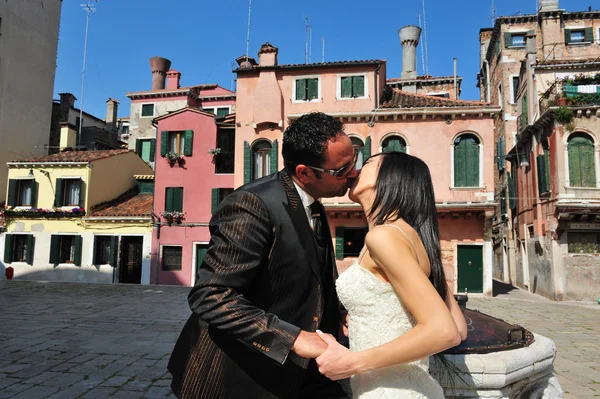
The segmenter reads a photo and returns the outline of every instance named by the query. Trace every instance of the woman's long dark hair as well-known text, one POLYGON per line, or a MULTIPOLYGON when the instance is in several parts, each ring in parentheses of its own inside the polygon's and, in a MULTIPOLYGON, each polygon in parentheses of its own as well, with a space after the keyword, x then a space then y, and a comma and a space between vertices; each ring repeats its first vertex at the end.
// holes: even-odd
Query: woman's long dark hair
POLYGON ((428 255, 431 270, 429 279, 441 297, 445 302, 447 290, 447 285, 441 257, 438 222, 435 203, 435 196, 430 172, 428 166, 419 158, 400 152, 387 152, 374 155, 382 157, 375 186, 376 192, 373 204, 367 215, 377 225, 393 222, 401 218, 413 228, 418 234, 428 255))

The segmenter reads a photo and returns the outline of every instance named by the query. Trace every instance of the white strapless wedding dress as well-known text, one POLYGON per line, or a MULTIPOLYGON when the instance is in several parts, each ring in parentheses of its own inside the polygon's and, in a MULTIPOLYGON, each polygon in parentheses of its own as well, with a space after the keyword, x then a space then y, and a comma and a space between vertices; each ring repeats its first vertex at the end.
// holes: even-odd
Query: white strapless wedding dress
MULTIPOLYGON (((368 270, 362 268, 356 260, 353 265, 339 276, 336 283, 338 297, 349 313, 349 331, 350 351, 357 352, 384 344, 409 331, 415 324, 414 318, 405 310, 391 285, 380 280, 368 270)), ((407 364, 399 365, 355 375, 351 379, 353 399, 420 398, 438 399, 444 397, 442 388, 429 373, 429 358, 407 364)))

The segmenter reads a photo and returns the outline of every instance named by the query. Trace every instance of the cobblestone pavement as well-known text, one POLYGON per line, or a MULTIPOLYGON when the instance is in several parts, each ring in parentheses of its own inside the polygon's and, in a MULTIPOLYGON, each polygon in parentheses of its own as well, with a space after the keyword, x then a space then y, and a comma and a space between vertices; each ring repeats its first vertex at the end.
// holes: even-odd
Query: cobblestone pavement
MULTIPOLYGON (((166 370, 167 361, 175 341, 189 313, 186 298, 190 288, 182 287, 49 283, 0 280, 0 398, 30 399, 47 398, 174 398, 169 388, 170 376, 166 370)), ((600 305, 593 303, 555 303, 519 290, 507 291, 493 298, 471 296, 467 306, 520 325, 554 340, 558 348, 555 370, 568 398, 600 398, 600 305)))

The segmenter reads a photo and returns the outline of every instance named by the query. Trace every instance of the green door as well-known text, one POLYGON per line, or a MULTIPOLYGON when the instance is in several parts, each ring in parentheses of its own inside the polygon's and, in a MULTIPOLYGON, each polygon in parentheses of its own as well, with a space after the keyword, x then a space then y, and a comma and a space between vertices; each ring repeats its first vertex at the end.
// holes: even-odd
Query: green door
POLYGON ((196 276, 199 269, 202 263, 207 250, 208 245, 206 244, 197 244, 196 247, 196 276))
POLYGON ((458 259, 457 263, 458 271, 458 293, 464 293, 465 289, 469 293, 483 293, 483 261, 482 246, 458 246, 458 259))

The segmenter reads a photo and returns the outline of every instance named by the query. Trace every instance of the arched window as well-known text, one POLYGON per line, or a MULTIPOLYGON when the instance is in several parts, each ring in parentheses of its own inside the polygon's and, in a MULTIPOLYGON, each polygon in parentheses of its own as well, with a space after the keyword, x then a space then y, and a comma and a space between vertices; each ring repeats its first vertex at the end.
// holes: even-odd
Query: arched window
POLYGON ((459 136, 455 139, 454 146, 454 187, 480 187, 480 182, 479 170, 480 166, 480 143, 478 138, 472 134, 464 134, 459 136))
POLYGON ((594 141, 588 134, 582 133, 575 133, 570 136, 568 140, 569 183, 571 187, 596 187, 594 141))
POLYGON ((357 169, 361 169, 363 165, 364 159, 364 154, 363 152, 364 144, 362 140, 356 137, 351 137, 351 141, 354 149, 357 154, 356 170, 357 169))
POLYGON ((253 162, 252 173, 252 179, 255 180, 268 175, 271 173, 271 153, 272 145, 268 141, 262 140, 255 143, 252 148, 252 158, 253 162))
POLYGON ((407 146, 405 141, 401 136, 392 135, 383 140, 382 145, 382 152, 390 152, 394 151, 406 153, 406 148, 407 146))

